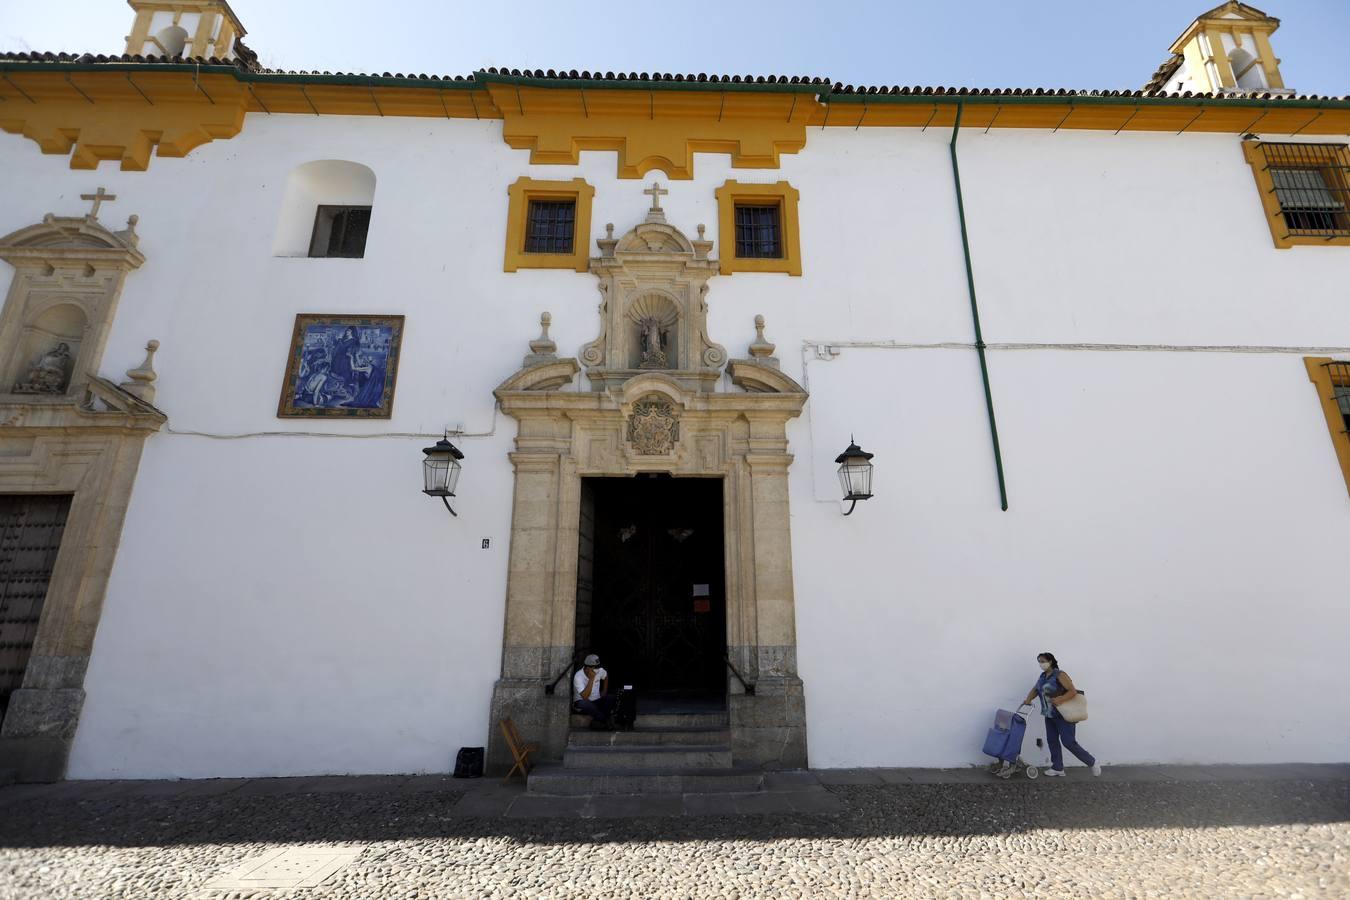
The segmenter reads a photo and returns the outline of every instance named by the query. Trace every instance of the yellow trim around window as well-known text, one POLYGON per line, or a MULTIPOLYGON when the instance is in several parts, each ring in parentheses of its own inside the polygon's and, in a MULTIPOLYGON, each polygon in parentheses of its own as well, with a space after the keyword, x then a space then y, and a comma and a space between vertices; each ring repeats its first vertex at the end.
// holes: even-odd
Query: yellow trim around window
POLYGON ((595 189, 581 178, 575 178, 570 181, 541 181, 522 176, 508 188, 509 201, 504 262, 504 271, 512 272, 525 268, 572 269, 578 272, 587 272, 589 265, 588 249, 590 238, 591 210, 595 189), (537 253, 525 252, 525 242, 530 200, 573 200, 575 204, 573 251, 569 254, 537 253))
MULTIPOLYGON (((1316 386, 1342 473, 1348 490, 1350 490, 1350 435, 1335 396, 1335 386, 1350 386, 1350 374, 1335 377, 1329 364, 1339 361, 1324 357, 1305 357, 1304 361, 1310 379, 1316 386)), ((1350 362, 1345 362, 1345 367, 1350 373, 1350 362)))
MULTIPOLYGON (((1246 140, 1243 144, 1244 155, 1252 169, 1275 247, 1285 249, 1300 245, 1313 246, 1350 246, 1350 235, 1323 237, 1308 235, 1291 235, 1285 221, 1275 189, 1274 181, 1261 148, 1263 142, 1246 140)), ((1309 143, 1308 148, 1316 148, 1325 154, 1325 170, 1335 173, 1340 173, 1341 159, 1346 151, 1344 144, 1319 144, 1309 143)), ((1334 174, 1338 179, 1344 176, 1334 174)))
POLYGON ((770 184, 750 184, 729 180, 714 192, 718 203, 720 246, 719 255, 720 271, 723 275, 738 272, 775 272, 798 276, 802 275, 798 210, 799 192, 785 180, 770 184), (780 214, 782 258, 739 258, 735 256, 735 208, 738 203, 761 205, 777 204, 780 214))

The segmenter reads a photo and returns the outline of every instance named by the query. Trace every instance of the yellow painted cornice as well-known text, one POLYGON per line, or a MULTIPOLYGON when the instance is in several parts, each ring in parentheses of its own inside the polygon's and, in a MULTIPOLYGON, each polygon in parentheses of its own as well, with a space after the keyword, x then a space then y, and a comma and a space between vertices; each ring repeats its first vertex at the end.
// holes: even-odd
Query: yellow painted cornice
POLYGON ((123 170, 140 171, 147 169, 152 151, 163 157, 182 157, 206 142, 233 137, 241 131, 249 102, 246 86, 225 75, 207 75, 198 80, 178 73, 151 70, 134 73, 72 73, 38 72, 6 73, 4 101, 0 106, 0 130, 30 138, 47 154, 70 154, 72 169, 94 169, 102 160, 120 160, 123 170))
POLYGON ((619 178, 640 178, 651 170, 662 170, 672 179, 693 178, 693 153, 729 153, 734 168, 778 168, 780 153, 796 153, 806 145, 806 125, 820 105, 813 97, 796 94, 561 89, 490 83, 486 92, 504 119, 503 138, 512 148, 529 150, 531 164, 578 164, 581 150, 617 150, 619 178))
POLYGON ((693 177, 693 153, 726 153, 735 168, 776 169, 782 154, 802 151, 811 127, 951 127, 959 103, 966 127, 1133 131, 1297 134, 1350 135, 1350 101, 1313 98, 1284 99, 949 91, 863 91, 826 85, 662 84, 655 86, 602 82, 459 80, 255 73, 233 67, 184 64, 0 63, 0 129, 32 139, 47 153, 70 154, 72 168, 93 168, 100 160, 120 160, 124 170, 144 170, 153 154, 180 158, 207 141, 227 139, 242 131, 246 113, 503 119, 503 140, 512 148, 529 150, 531 163, 576 165, 585 149, 617 152, 619 178, 638 178, 657 168, 676 180, 693 177))

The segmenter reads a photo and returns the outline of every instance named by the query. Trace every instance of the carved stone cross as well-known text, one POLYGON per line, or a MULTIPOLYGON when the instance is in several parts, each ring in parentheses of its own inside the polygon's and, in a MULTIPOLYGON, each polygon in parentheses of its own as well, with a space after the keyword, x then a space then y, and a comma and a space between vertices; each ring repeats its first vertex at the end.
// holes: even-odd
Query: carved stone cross
POLYGON ((104 188, 100 186, 95 194, 81 194, 81 199, 93 201, 93 206, 89 215, 92 219, 97 217, 100 206, 103 202, 111 202, 117 199, 116 195, 106 193, 104 188))
POLYGON ((661 188, 658 182, 653 182, 652 187, 643 191, 644 194, 652 196, 652 202, 651 211, 661 211, 660 201, 660 197, 669 193, 669 191, 661 188))

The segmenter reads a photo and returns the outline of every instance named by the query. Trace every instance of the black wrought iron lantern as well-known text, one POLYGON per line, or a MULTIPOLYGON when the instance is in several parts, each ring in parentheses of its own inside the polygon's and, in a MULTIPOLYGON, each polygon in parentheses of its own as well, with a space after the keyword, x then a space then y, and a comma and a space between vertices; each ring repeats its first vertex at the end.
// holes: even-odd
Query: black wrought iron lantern
POLYGON ((455 490, 462 467, 460 461, 464 458, 464 454, 444 437, 432 447, 424 448, 424 493, 430 496, 440 497, 451 515, 457 515, 449 503, 449 498, 455 496, 455 490))
POLYGON ((874 454, 863 451, 852 439, 848 448, 834 460, 839 464, 838 473, 845 500, 850 502, 849 510, 843 515, 850 515, 859 500, 869 499, 872 495, 871 487, 873 467, 871 461, 874 454))

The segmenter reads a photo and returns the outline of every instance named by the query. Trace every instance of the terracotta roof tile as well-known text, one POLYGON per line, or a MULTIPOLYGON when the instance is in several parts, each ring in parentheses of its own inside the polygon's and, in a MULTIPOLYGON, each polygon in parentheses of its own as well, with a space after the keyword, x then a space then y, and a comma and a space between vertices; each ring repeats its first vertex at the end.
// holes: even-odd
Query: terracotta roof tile
POLYGON ((506 78, 548 81, 611 82, 620 85, 662 84, 666 88, 673 83, 779 85, 813 88, 826 101, 832 95, 880 95, 1056 97, 1138 97, 1179 99, 1250 100, 1348 101, 1350 97, 1309 94, 1291 95, 1255 91, 1218 94, 1198 92, 1168 92, 1161 89, 1175 69, 1168 70, 1174 60, 1165 62, 1143 90, 1039 88, 982 88, 947 86, 856 86, 817 76, 690 74, 664 73, 491 68, 466 75, 438 75, 391 73, 352 73, 309 70, 282 70, 262 68, 247 59, 186 58, 131 55, 117 56, 44 52, 0 53, 0 62, 90 65, 105 64, 164 65, 168 64, 228 67, 252 73, 255 78, 321 76, 344 78, 381 78, 414 81, 471 83, 506 78))
POLYGON ((1143 88, 1145 92, 1159 91, 1163 88, 1179 68, 1184 60, 1182 54, 1174 54, 1161 64, 1143 88))

